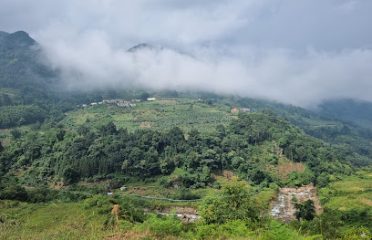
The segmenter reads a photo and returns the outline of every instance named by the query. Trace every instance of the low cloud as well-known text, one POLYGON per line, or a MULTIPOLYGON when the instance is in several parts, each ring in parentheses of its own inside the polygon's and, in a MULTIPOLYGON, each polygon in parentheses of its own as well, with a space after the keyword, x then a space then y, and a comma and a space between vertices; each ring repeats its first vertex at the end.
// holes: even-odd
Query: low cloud
POLYGON ((12 10, 12 16, 0 15, 0 26, 5 30, 25 29, 40 42, 52 66, 60 70, 67 88, 144 87, 155 89, 188 90, 200 90, 226 94, 263 98, 308 107, 315 105, 326 99, 345 98, 353 98, 371 101, 372 77, 372 34, 369 29, 371 2, 363 0, 325 0, 318 3, 309 0, 303 1, 278 0, 198 1, 179 2, 168 0, 151 0, 128 1, 111 0, 75 1, 69 0, 54 5, 50 1, 40 0, 36 4, 45 8, 32 7, 25 13, 30 21, 23 20, 21 9, 28 5, 28 0, 4 0, 0 5, 0 9, 12 10), (140 42, 147 42, 158 47, 150 48, 143 48, 132 53, 125 50, 140 42))

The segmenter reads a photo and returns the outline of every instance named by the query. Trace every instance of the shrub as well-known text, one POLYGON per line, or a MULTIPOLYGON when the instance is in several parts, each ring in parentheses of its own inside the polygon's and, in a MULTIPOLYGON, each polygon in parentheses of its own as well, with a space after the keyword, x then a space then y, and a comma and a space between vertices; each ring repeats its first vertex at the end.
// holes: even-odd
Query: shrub
POLYGON ((190 189, 184 188, 178 189, 176 193, 171 195, 170 197, 176 199, 187 200, 191 200, 200 199, 200 195, 197 194, 192 192, 190 189))
POLYGON ((98 211, 98 213, 102 214, 106 214, 109 213, 112 207, 112 205, 109 201, 109 199, 105 196, 99 195, 95 195, 97 196, 94 196, 85 200, 83 205, 85 209, 89 209, 93 208, 98 211))
POLYGON ((13 200, 23 201, 27 201, 28 200, 28 196, 27 191, 23 187, 16 185, 11 185, 1 190, 0 195, 0 199, 13 200))
POLYGON ((264 240, 299 240, 304 238, 300 237, 296 231, 291 229, 286 225, 278 222, 277 221, 273 221, 271 222, 270 222, 268 230, 263 233, 262 238, 264 240))
POLYGON ((307 220, 311 220, 314 218, 315 214, 315 208, 314 203, 311 199, 308 200, 301 204, 295 204, 296 209, 297 209, 296 213, 296 217, 298 220, 302 219, 307 220))
POLYGON ((119 200, 119 202, 121 210, 120 211, 120 218, 129 221, 133 223, 138 222, 143 222, 145 218, 144 210, 143 209, 143 205, 136 201, 132 199, 128 198, 124 198, 119 200))
POLYGON ((180 220, 175 216, 169 216, 160 218, 155 215, 150 215, 147 220, 143 223, 143 226, 152 232, 156 235, 160 237, 164 237, 169 235, 178 236, 182 231, 182 224, 180 220))
POLYGON ((347 230, 343 233, 343 235, 342 239, 349 240, 367 240, 372 239, 372 235, 370 231, 367 228, 363 227, 354 227, 347 230))
POLYGON ((229 239, 242 238, 246 238, 253 235, 253 232, 247 227, 246 222, 245 222, 241 220, 235 220, 233 221, 229 221, 224 224, 199 224, 196 228, 195 237, 198 239, 229 239))
POLYGON ((80 174, 75 170, 69 167, 64 170, 63 175, 64 183, 67 184, 72 184, 78 182, 80 178, 80 174))
POLYGON ((50 201, 56 198, 57 196, 57 192, 49 189, 47 188, 36 188, 34 189, 26 191, 28 192, 28 199, 29 201, 34 203, 41 202, 45 202, 50 201))
POLYGON ((207 197, 203 202, 200 207, 200 213, 202 217, 208 224, 217 223, 221 224, 229 221, 238 220, 244 220, 252 222, 257 222, 260 217, 259 205, 252 199, 250 191, 244 182, 236 180, 234 180, 231 182, 222 189, 222 193, 217 196, 212 195, 207 197))

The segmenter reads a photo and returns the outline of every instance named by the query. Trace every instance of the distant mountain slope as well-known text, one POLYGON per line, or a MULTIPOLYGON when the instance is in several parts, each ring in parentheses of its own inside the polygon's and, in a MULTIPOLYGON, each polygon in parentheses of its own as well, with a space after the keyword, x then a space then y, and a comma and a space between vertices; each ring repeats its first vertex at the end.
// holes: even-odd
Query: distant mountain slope
POLYGON ((355 124, 362 127, 372 129, 372 103, 363 101, 358 101, 350 99, 339 100, 327 101, 320 105, 320 109, 319 113, 326 116, 336 119, 338 119, 355 124))
MULTIPOLYGON (((55 73, 45 65, 41 63, 41 49, 37 42, 29 36, 26 32, 18 31, 19 32, 12 33, 0 32, 0 88, 13 89, 13 94, 17 93, 23 103, 35 102, 35 98, 41 98, 46 97, 47 93, 46 90, 50 84, 52 84, 55 78, 55 73)), ((4 94, 2 90, 0 94, 4 94)))
MULTIPOLYGON (((61 88, 57 89, 52 87, 58 80, 58 74, 41 61, 42 55, 41 46, 25 32, 21 31, 10 33, 0 31, 0 105, 2 112, 2 118, 5 126, 17 126, 24 122, 23 115, 17 112, 24 113, 24 109, 34 109, 30 107, 26 108, 18 106, 22 111, 6 108, 10 105, 31 105, 36 103, 45 110, 41 111, 37 110, 32 112, 42 112, 46 110, 48 117, 58 109, 60 113, 72 109, 78 104, 100 101, 104 98, 127 98, 131 99, 138 94, 134 93, 128 94, 131 89, 117 89, 108 91, 103 89, 92 92, 82 92, 78 90, 74 92, 66 92, 61 88), (52 105, 59 104, 58 108, 52 105), (11 119, 18 119, 17 122, 11 119)), ((344 150, 360 154, 364 159, 358 157, 358 161, 354 160, 355 165, 365 165, 371 162, 372 156, 372 103, 349 100, 337 100, 325 102, 320 106, 318 111, 311 111, 298 107, 262 100, 234 97, 221 96, 210 93, 193 93, 180 94, 188 97, 203 98, 208 105, 217 102, 232 106, 246 107, 256 111, 263 111, 268 110, 280 115, 309 134, 331 144, 342 144, 344 150)), ((173 51, 178 54, 184 54, 177 50, 149 44, 143 43, 130 48, 128 52, 135 54, 147 50, 156 52, 166 50, 173 51)), ((154 92, 153 96, 161 92, 154 92)))
POLYGON ((127 50, 128 52, 133 53, 138 51, 147 49, 148 50, 162 50, 163 48, 161 47, 146 43, 141 43, 139 44, 138 44, 132 47, 127 50))
MULTIPOLYGON (((337 108, 334 109, 330 108, 324 109, 320 111, 313 111, 294 106, 271 102, 262 100, 243 98, 234 101, 240 106, 250 108, 254 111, 271 111, 283 117, 293 124, 302 129, 306 133, 333 145, 339 145, 341 151, 347 152, 355 154, 355 156, 349 159, 354 165, 359 166, 368 165, 372 163, 372 131, 371 129, 351 121, 346 121, 347 114, 352 115, 352 112, 344 112, 345 116, 335 114, 337 108), (357 153, 361 156, 356 156, 357 153)), ((369 118, 366 116, 358 115, 358 121, 364 121, 369 118)), ((364 110, 370 112, 365 114, 372 114, 372 111, 365 108, 364 110)), ((334 103, 337 105, 342 105, 342 101, 334 103)))

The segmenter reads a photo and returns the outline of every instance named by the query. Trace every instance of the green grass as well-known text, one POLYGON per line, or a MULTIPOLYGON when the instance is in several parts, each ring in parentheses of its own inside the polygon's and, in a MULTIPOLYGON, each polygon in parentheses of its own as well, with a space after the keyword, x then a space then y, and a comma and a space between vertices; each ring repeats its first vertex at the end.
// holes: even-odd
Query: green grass
POLYGON ((363 170, 358 172, 355 175, 346 177, 344 179, 336 181, 330 184, 330 186, 321 190, 320 195, 322 199, 325 204, 324 206, 329 208, 336 209, 342 211, 348 211, 354 209, 366 208, 372 210, 372 170, 363 170))
POLYGON ((60 203, 38 204, 33 204, 4 201, 0 201, 0 215, 3 222, 0 226, 0 239, 101 239, 111 233, 107 230, 103 230, 104 217, 94 212, 94 210, 87 210, 83 208, 81 203, 60 203))
POLYGON ((255 196, 255 200, 259 203, 260 203, 261 206, 265 208, 269 208, 270 205, 273 200, 276 196, 277 195, 277 191, 275 189, 267 188, 265 189, 264 189, 255 196))

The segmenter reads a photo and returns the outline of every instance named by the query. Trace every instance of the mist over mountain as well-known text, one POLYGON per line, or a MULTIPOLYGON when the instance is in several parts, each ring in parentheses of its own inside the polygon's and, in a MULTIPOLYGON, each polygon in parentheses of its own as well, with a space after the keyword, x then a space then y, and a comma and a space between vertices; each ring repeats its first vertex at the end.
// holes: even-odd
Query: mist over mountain
MULTIPOLYGON (((23 102, 32 102, 36 100, 37 95, 39 99, 45 97, 49 94, 47 89, 56 83, 58 76, 48 65, 43 57, 41 46, 24 31, 16 31, 18 32, 11 33, 1 32, 0 37, 0 88, 8 88, 17 90, 17 94, 23 102)), ((0 93, 0 97, 4 94, 0 93)))
POLYGON ((187 3, 175 3, 165 0, 128 2, 113 0, 109 4, 102 1, 65 1, 61 4, 43 0, 31 4, 25 0, 16 2, 7 0, 0 3, 0 28, 11 32, 22 28, 29 32, 40 44, 53 69, 60 71, 66 88, 70 89, 144 87, 156 90, 162 89, 175 90, 200 90, 223 94, 231 94, 273 100, 305 107, 313 107, 325 100, 348 98, 371 101, 372 98, 368 90, 372 89, 371 72, 372 53, 371 48, 372 36, 369 29, 371 3, 367 1, 357 1, 345 0, 339 1, 325 0, 320 4, 308 0, 300 2, 286 1, 236 1, 232 2, 221 0, 212 3, 192 1, 187 3), (136 51, 135 57, 128 49, 142 42, 162 47, 154 51, 140 47, 136 51), (29 10, 23 11, 24 6, 29 10))
POLYGON ((371 50, 346 50, 339 53, 329 53, 310 50, 300 55, 290 50, 266 50, 258 49, 242 50, 243 54, 236 49, 214 49, 207 47, 199 47, 187 50, 162 47, 137 46, 129 51, 114 48, 98 36, 87 36, 87 39, 78 40, 73 47, 63 41, 58 44, 45 44, 46 54, 52 64, 64 74, 63 78, 69 88, 94 87, 123 87, 134 86, 156 90, 201 91, 208 91, 220 94, 232 94, 278 101, 306 107, 314 107, 325 99, 355 98, 368 101, 372 100, 365 90, 371 88, 369 64, 372 60, 371 50))
POLYGON ((372 1, 364 0, 203 0, 176 1, 172 0, 35 0, 0 0, 0 239, 261 239, 331 239, 372 239, 372 71, 372 1))
MULTIPOLYGON (((368 101, 354 100, 350 98, 333 97, 329 93, 326 98, 319 98, 315 101, 305 102, 299 102, 295 91, 283 91, 289 97, 284 99, 268 88, 265 91, 267 95, 257 95, 253 92, 247 90, 241 85, 236 85, 234 77, 227 83, 223 82, 228 61, 221 65, 216 62, 212 64, 206 58, 199 58, 198 52, 193 51, 189 54, 170 47, 163 46, 159 44, 141 43, 124 50, 115 52, 116 56, 112 61, 95 69, 95 63, 89 64, 89 59, 84 64, 77 55, 74 61, 65 61, 58 63, 50 56, 45 48, 23 31, 9 33, 1 31, 0 36, 0 49, 1 53, 0 82, 1 87, 17 89, 25 102, 34 102, 36 94, 42 99, 62 91, 103 91, 113 89, 117 90, 140 89, 160 91, 165 90, 187 91, 196 92, 202 91, 226 95, 236 95, 244 97, 253 97, 308 107, 325 117, 338 119, 367 128, 372 128, 372 104, 368 101), (205 78, 213 79, 213 86, 205 83, 205 78)), ((244 75, 242 68, 236 68, 237 65, 231 65, 229 71, 231 78, 239 73, 244 75)), ((107 56, 95 60, 105 63, 107 56)), ((276 85, 278 91, 285 87, 276 85)), ((309 95, 316 94, 311 91, 307 91, 309 95)), ((68 53, 65 57, 71 57, 68 53)), ((301 94, 306 97, 307 93, 301 94)), ((251 71, 258 71, 256 68, 251 71)), ((354 97, 359 99, 364 97, 354 97)))
POLYGON ((323 115, 332 118, 336 118, 344 121, 350 123, 358 125, 362 127, 368 128, 372 129, 372 105, 370 102, 351 100, 353 99, 341 99, 337 100, 327 101, 321 103, 319 107, 318 112, 323 115))
POLYGON ((157 46, 152 45, 152 44, 145 43, 142 43, 138 44, 128 49, 127 51, 133 53, 143 50, 163 50, 163 47, 157 46))

